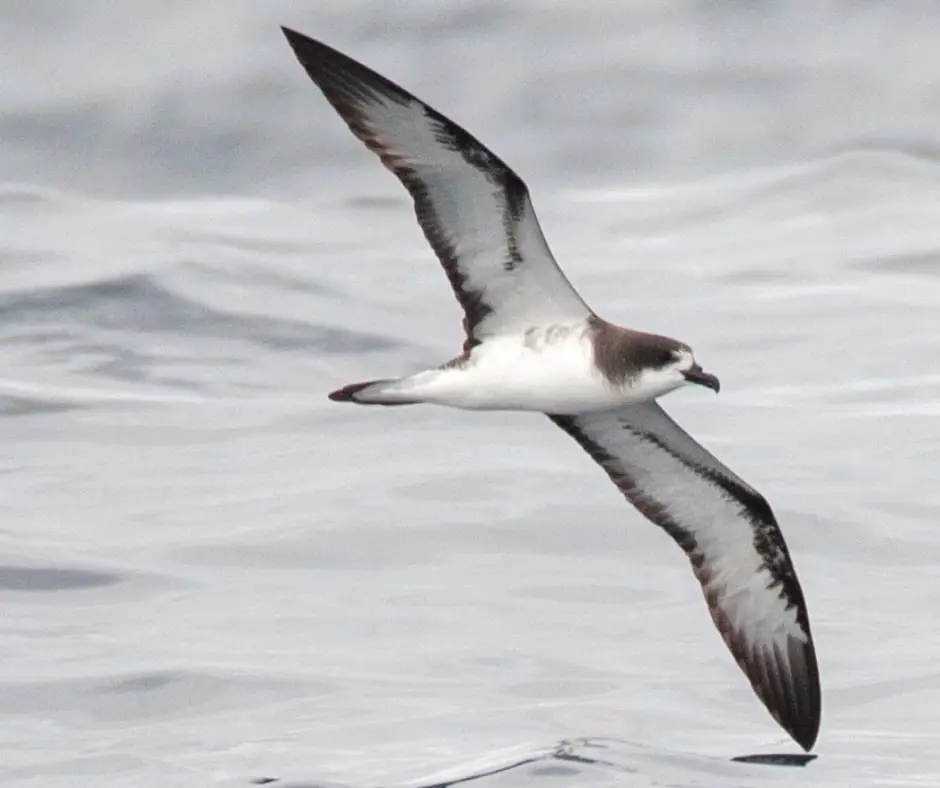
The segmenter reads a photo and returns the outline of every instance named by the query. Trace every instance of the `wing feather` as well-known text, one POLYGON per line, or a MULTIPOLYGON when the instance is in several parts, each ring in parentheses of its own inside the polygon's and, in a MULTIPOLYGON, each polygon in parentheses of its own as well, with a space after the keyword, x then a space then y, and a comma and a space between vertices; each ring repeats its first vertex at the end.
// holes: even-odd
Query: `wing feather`
POLYGON ((654 401, 612 411, 550 418, 577 441, 604 470, 629 501, 647 518, 664 529, 687 554, 715 625, 754 690, 776 720, 806 750, 813 748, 822 716, 818 668, 805 600, 782 534, 768 502, 681 429, 654 401))
POLYGON ((442 265, 465 314, 466 347, 480 343, 486 336, 514 329, 524 330, 532 325, 585 319, 591 312, 558 267, 544 238, 524 182, 507 165, 468 132, 402 88, 353 59, 317 41, 285 28, 284 33, 303 67, 352 131, 404 185, 413 199, 418 222, 442 265))

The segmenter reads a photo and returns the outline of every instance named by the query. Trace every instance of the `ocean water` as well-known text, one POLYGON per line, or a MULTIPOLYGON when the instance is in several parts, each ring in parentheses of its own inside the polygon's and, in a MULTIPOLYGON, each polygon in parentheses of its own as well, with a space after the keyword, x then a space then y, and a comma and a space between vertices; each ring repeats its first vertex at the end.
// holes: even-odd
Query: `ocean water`
POLYGON ((65 3, 0 3, 0 140, 0 783, 27 786, 251 786, 428 786, 480 774, 481 786, 936 786, 940 779, 940 160, 935 154, 940 118, 940 11, 929 4, 633 2, 287 2, 65 3), (460 311, 415 224, 405 192, 347 132, 295 62, 277 27, 281 22, 323 39, 383 71, 476 133, 527 179, 547 237, 571 280, 605 318, 688 340, 723 392, 680 391, 662 400, 669 413, 772 501, 808 599, 822 673, 824 714, 815 762, 798 769, 731 762, 737 755, 798 751, 754 697, 712 626, 684 556, 666 536, 638 516, 572 441, 537 414, 474 414, 435 408, 363 409, 329 403, 325 393, 349 381, 406 373, 448 359, 461 344, 460 311))

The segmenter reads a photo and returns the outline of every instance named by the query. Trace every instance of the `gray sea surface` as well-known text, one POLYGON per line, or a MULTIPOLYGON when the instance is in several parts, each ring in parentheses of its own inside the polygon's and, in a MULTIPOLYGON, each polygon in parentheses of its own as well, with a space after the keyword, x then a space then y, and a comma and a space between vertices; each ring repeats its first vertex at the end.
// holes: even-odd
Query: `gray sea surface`
POLYGON ((421 786, 493 771, 478 786, 937 786, 940 778, 940 7, 933 3, 819 2, 464 2, 352 0, 337 2, 1 0, 0 40, 0 784, 31 786, 245 786, 266 777, 276 786, 421 786), (449 359, 461 344, 460 311, 415 222, 406 193, 352 137, 295 61, 277 26, 283 23, 324 40, 385 73, 468 128, 525 177, 553 251, 588 302, 607 319, 688 340, 723 392, 680 391, 662 400, 670 414, 773 502, 808 600, 823 681, 824 713, 816 760, 802 769, 731 762, 733 755, 799 751, 758 702, 715 632, 686 559, 666 535, 640 517, 572 441, 538 414, 475 414, 437 408, 363 409, 329 403, 326 392, 351 381, 403 374, 449 359))

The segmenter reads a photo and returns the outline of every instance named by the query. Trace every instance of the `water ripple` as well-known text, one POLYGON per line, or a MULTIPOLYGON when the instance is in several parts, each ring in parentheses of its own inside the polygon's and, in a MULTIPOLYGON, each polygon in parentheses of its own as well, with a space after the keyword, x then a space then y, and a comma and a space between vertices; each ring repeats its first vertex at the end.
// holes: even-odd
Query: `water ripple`
POLYGON ((163 287, 152 275, 136 274, 96 282, 9 293, 0 295, 0 319, 5 325, 5 333, 14 337, 24 328, 34 329, 53 323, 137 334, 173 334, 204 338, 235 339, 276 350, 302 350, 322 354, 346 354, 385 350, 398 346, 395 342, 382 336, 330 326, 259 315, 224 311, 197 302, 163 287))

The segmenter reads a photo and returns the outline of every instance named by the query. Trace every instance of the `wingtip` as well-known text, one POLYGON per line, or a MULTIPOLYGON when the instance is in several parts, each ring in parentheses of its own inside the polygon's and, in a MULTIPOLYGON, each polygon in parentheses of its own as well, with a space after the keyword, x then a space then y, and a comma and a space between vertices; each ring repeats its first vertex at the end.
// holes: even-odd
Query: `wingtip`
POLYGON ((289 45, 296 55, 300 57, 302 50, 308 50, 318 47, 324 47, 321 43, 287 26, 281 25, 281 29, 289 45))
POLYGON ((289 45, 296 55, 299 55, 299 49, 307 44, 309 40, 309 38, 287 26, 281 25, 281 30, 285 37, 289 45))
POLYGON ((806 719, 790 721, 790 724, 784 726, 787 731, 797 744, 807 753, 811 752, 816 743, 818 736, 820 724, 820 718, 817 716, 806 719))
POLYGON ((281 29, 293 53, 308 75, 323 89, 323 65, 329 62, 343 64, 347 69, 352 66, 364 69, 365 67, 350 58, 346 55, 318 40, 282 25, 281 29))
POLYGON ((804 650, 802 668, 789 674, 789 688, 787 701, 778 705, 767 694, 762 698, 782 726, 790 735, 806 752, 810 752, 816 744, 821 724, 821 691, 814 649, 810 643, 809 649, 804 650))
POLYGON ((804 739, 797 738, 796 741, 806 753, 810 753, 815 745, 818 735, 817 731, 813 731, 809 736, 804 739))
POLYGON ((802 726, 793 733, 795 741, 808 753, 812 750, 817 741, 820 727, 820 716, 818 713, 815 717, 802 726))
POLYGON ((796 744, 807 753, 811 752, 817 742, 820 726, 821 717, 818 706, 803 715, 794 715, 792 711, 771 705, 766 697, 761 698, 771 715, 796 744))
POLYGON ((808 620, 803 623, 804 639, 789 635, 786 644, 765 643, 763 648, 748 644, 746 630, 734 630, 723 611, 718 607, 711 607, 713 620, 739 666, 746 676, 757 697, 780 727, 806 752, 810 752, 816 743, 821 722, 822 710, 821 688, 815 650, 808 628, 808 620))

